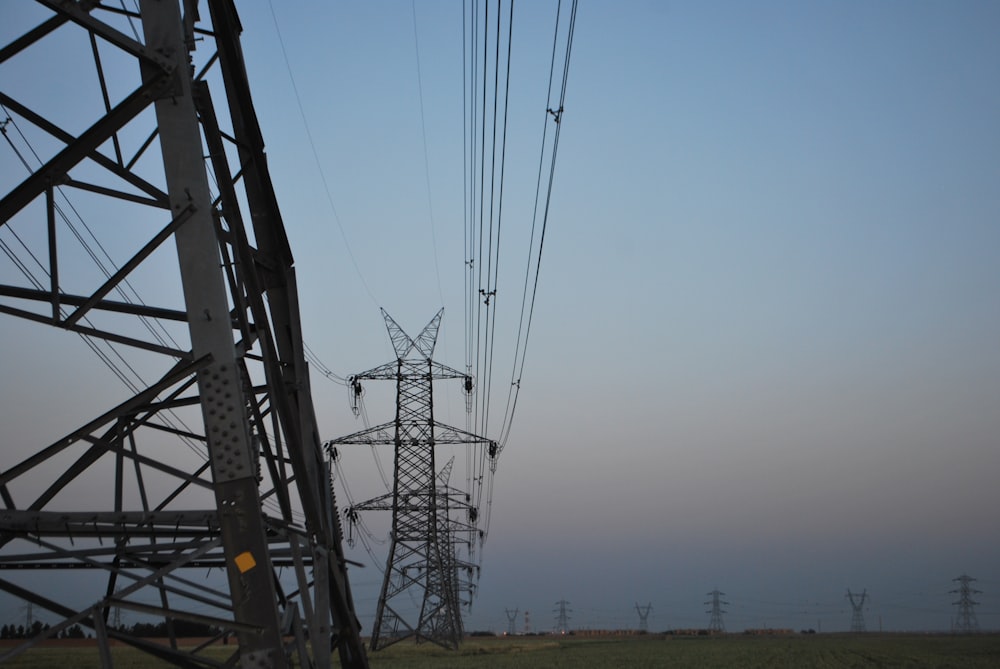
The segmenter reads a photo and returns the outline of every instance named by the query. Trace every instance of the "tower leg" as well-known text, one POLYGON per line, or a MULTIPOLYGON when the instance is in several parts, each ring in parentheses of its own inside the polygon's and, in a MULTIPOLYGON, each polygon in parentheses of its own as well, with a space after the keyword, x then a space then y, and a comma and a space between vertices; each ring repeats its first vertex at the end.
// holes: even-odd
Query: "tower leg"
POLYGON ((177 3, 142 0, 143 28, 148 49, 174 58, 174 91, 154 103, 160 138, 171 211, 177 214, 189 207, 193 212, 175 236, 194 358, 208 358, 212 361, 197 375, 220 524, 234 619, 258 629, 259 633, 239 632, 242 667, 286 667, 275 586, 266 539, 256 478, 255 456, 246 413, 249 400, 245 395, 234 348, 225 283, 214 226, 212 203, 203 156, 200 128, 194 102, 181 17, 177 3))

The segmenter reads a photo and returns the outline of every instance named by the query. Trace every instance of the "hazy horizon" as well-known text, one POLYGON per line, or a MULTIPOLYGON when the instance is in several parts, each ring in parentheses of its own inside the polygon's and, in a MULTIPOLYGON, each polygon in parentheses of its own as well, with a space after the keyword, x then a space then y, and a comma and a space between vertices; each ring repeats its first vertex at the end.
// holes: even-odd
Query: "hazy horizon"
MULTIPOLYGON (((726 628, 850 629, 848 590, 868 593, 867 629, 948 631, 957 612, 954 577, 974 576, 979 627, 1000 631, 1000 298, 1000 5, 994 3, 580 2, 533 330, 510 440, 499 459, 489 533, 466 630, 506 631, 505 609, 530 610, 533 630, 553 630, 558 600, 570 601, 570 629, 638 628, 636 605, 652 604, 649 631, 708 626, 707 593, 726 592, 726 628)), ((379 307, 414 334, 444 306, 437 361, 464 366, 462 7, 459 3, 246 3, 239 6, 247 68, 278 199, 295 257, 305 342, 338 376, 349 376, 394 358, 379 307)), ((118 402, 126 391, 74 335, 5 317, 4 331, 12 350, 0 360, 4 469, 118 402)), ((511 131, 502 274, 495 395, 506 397, 524 271, 547 83, 553 2, 515 7, 511 131)), ((313 395, 324 440, 362 428, 349 409, 344 388, 313 368, 313 395)), ((365 635, 370 633, 383 569, 359 546, 349 549, 351 586, 365 635)), ((370 450, 359 446, 342 464, 356 502, 383 491, 370 450)), ((446 423, 465 425, 464 402, 458 381, 435 386, 437 415, 446 423)), ((372 424, 392 419, 392 390, 371 384, 366 406, 372 424)), ((5 146, 0 152, 2 193, 24 178, 23 168, 5 146)), ((0 597, 0 625, 24 618, 22 601, 0 597)), ((10 62, 0 65, 0 90, 27 86, 10 62)), ((32 8, 6 5, 11 25, 31 25, 32 8)), ((54 105, 63 94, 38 84, 37 99, 54 105)), ((53 580, 78 585, 78 571, 53 580)), ((100 597, 80 590, 80 607, 100 597)), ((154 276, 139 290, 160 291, 154 276)))

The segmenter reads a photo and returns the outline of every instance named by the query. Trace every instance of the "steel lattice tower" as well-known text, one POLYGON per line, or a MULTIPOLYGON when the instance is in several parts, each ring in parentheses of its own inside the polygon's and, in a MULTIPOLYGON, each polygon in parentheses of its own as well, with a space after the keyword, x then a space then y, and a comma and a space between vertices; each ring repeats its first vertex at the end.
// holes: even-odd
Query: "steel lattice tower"
MULTIPOLYGON (((0 569, 85 569, 103 593, 81 610, 75 597, 0 578, 0 589, 58 617, 48 636, 79 623, 92 629, 108 666, 111 641, 123 642, 179 667, 218 665, 219 658, 134 636, 108 624, 113 610, 124 609, 166 621, 183 620, 213 625, 238 639, 225 666, 286 667, 293 647, 299 666, 330 667, 332 647, 345 667, 368 667, 347 579, 338 516, 318 434, 302 340, 293 258, 272 186, 239 40, 240 24, 232 0, 139 0, 135 10, 98 3, 42 0, 33 7, 39 20, 0 48, 4 77, 2 131, 28 176, 17 184, 7 163, 0 166, 0 224, 42 248, 30 262, 17 262, 0 287, 0 313, 70 332, 67 344, 89 343, 129 386, 110 388, 102 376, 86 379, 96 402, 109 398, 103 410, 59 439, 14 457, 7 448, 0 478, 0 569), (84 218, 108 261, 84 254, 69 213, 84 218), (64 92, 60 98, 33 97, 32 78, 58 52, 58 67, 44 69, 44 89, 64 92), (190 574, 213 569, 226 578, 206 580, 190 574), (135 285, 155 285, 154 294, 139 298, 135 285), (293 586, 282 585, 278 567, 295 578, 293 586)), ((0 662, 37 644, 40 636, 6 652, 0 662)))
POLYGON ((510 610, 505 608, 505 614, 508 620, 507 635, 512 636, 516 634, 516 622, 519 611, 518 609, 510 610))
POLYGON ((855 595, 848 588, 846 596, 849 600, 852 607, 852 615, 850 632, 855 633, 861 633, 866 632, 866 626, 863 613, 863 607, 868 596, 865 588, 859 598, 855 600, 855 595))
POLYGON ((724 633, 725 631, 722 615, 727 612, 720 607, 726 605, 730 603, 720 599, 726 594, 716 589, 707 593, 712 599, 703 603, 707 605, 710 604, 712 608, 705 613, 710 613, 709 631, 717 633, 724 633))
POLYGON ((642 607, 636 602, 635 607, 639 617, 639 632, 648 632, 648 617, 653 607, 650 602, 644 607, 642 607))
POLYGON ((958 617, 953 630, 959 633, 975 633, 979 631, 979 624, 974 609, 978 603, 971 598, 975 594, 981 594, 980 590, 973 589, 970 584, 977 580, 964 574, 952 580, 959 583, 959 588, 950 592, 954 594, 959 594, 959 600, 952 604, 959 607, 958 617))
POLYGON ((407 638, 430 641, 447 648, 457 648, 463 634, 460 604, 460 573, 471 574, 474 566, 457 560, 456 542, 469 543, 459 535, 474 534, 477 511, 469 505, 464 494, 447 486, 450 463, 438 474, 435 464, 435 446, 446 444, 489 444, 489 457, 496 457, 496 445, 484 438, 434 420, 433 381, 461 378, 468 393, 473 385, 468 375, 435 362, 432 357, 444 309, 440 310, 415 339, 411 339, 383 309, 382 314, 398 359, 352 377, 355 384, 363 380, 391 380, 396 382, 396 420, 327 442, 328 450, 342 444, 392 445, 394 449, 393 492, 356 505, 347 510, 349 521, 365 510, 392 510, 390 546, 370 644, 373 651, 407 638), (453 513, 465 513, 465 521, 453 517, 453 513))
POLYGON ((560 600, 554 604, 558 607, 552 611, 557 615, 556 629, 559 634, 566 634, 568 630, 568 622, 570 618, 571 609, 568 608, 569 602, 565 600, 560 600))

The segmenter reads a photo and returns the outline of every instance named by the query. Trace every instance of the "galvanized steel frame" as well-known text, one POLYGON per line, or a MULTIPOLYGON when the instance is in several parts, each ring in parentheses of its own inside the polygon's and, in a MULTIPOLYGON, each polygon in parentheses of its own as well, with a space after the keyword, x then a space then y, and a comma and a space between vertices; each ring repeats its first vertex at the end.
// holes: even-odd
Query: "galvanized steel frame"
POLYGON ((453 512, 474 519, 477 511, 470 506, 464 493, 449 486, 450 462, 438 472, 434 448, 442 444, 492 444, 487 438, 440 423, 434 418, 433 381, 447 379, 468 379, 468 375, 432 360, 443 309, 436 314, 416 338, 410 338, 386 312, 381 312, 398 359, 351 377, 354 382, 365 380, 392 380, 396 382, 396 411, 395 420, 326 442, 328 450, 344 444, 390 445, 394 447, 393 492, 355 505, 345 511, 352 522, 362 510, 392 510, 389 550, 370 643, 374 651, 406 639, 428 641, 450 649, 457 648, 463 634, 460 572, 472 572, 476 566, 458 560, 456 546, 463 535, 476 534, 475 523, 454 518, 453 512), (403 611, 406 604, 415 600, 420 602, 419 613, 403 611))
POLYGON ((317 428, 303 348, 293 261, 270 178, 239 41, 240 25, 231 0, 209 0, 210 24, 203 22, 198 1, 142 0, 138 13, 89 2, 39 1, 52 12, 48 19, 0 49, 0 67, 16 67, 19 55, 70 29, 88 36, 106 108, 86 130, 75 135, 1 90, 0 101, 20 121, 64 145, 0 198, 0 224, 40 226, 48 237, 48 285, 0 285, 0 312, 163 357, 168 362, 159 379, 69 434, 0 471, 0 570, 87 569, 105 574, 105 595, 84 608, 2 578, 0 588, 62 618, 48 632, 0 655, 0 662, 77 623, 91 627, 98 639, 104 664, 111 666, 110 640, 118 640, 182 667, 218 666, 199 649, 189 650, 140 638, 107 623, 114 606, 157 618, 208 623, 239 640, 231 660, 245 667, 281 667, 296 653, 299 666, 330 667, 330 648, 339 652, 342 667, 368 666, 348 582, 338 514, 317 428), (161 212, 162 225, 97 288, 81 291, 61 280, 56 193, 72 189, 161 212), (169 238, 175 242, 185 308, 108 299, 169 238), (90 320, 107 314, 186 324, 191 347, 141 336, 90 320), (107 505, 83 511, 54 505, 83 476, 103 467, 110 483, 107 505), (140 76, 133 91, 111 105, 101 57, 102 49, 135 59, 140 76), (166 436, 203 450, 207 457, 180 466, 157 453, 166 436), (119 134, 127 127, 148 123, 151 108, 156 122, 133 155, 124 156, 119 134), (221 130, 207 77, 209 71, 220 73, 228 127, 221 130), (186 570, 224 569, 228 587, 213 587, 183 575, 186 570), (159 144, 164 171, 155 177, 138 173, 137 164, 159 144), (199 488, 215 499, 211 508, 184 508, 184 496, 199 488), (170 419, 171 412, 200 408, 201 422, 194 428, 170 419), (275 570, 286 566, 295 573, 296 591, 284 592, 275 570), (127 479, 138 488, 141 503, 131 509, 124 493, 127 479), (70 173, 84 163, 107 178, 74 178, 70 173), (49 479, 39 492, 25 493, 27 476, 49 479), (133 39, 114 23, 141 24, 142 38, 133 39), (209 50, 203 71, 194 73, 192 54, 209 50), (166 491, 149 487, 152 478, 173 482, 166 491), (70 467, 55 469, 55 457, 73 457, 70 467), (43 202, 44 220, 35 221, 34 202, 43 202), (209 170, 219 194, 210 193, 209 170))

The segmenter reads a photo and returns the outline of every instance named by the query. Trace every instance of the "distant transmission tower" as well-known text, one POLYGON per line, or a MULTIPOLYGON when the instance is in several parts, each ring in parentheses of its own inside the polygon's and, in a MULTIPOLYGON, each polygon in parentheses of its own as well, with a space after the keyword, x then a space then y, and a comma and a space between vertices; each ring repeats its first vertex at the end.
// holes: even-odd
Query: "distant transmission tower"
POLYGON ((392 510, 390 546, 370 644, 374 651, 407 638, 430 641, 446 648, 457 648, 463 634, 459 593, 459 571, 471 573, 474 567, 456 560, 456 535, 474 535, 478 511, 467 503, 468 496, 447 488, 450 463, 438 474, 435 462, 435 446, 450 444, 489 444, 489 457, 495 457, 496 446, 486 439, 434 420, 433 380, 462 379, 467 393, 472 389, 470 376, 431 360, 443 313, 441 308, 416 338, 410 338, 383 309, 382 313, 397 359, 352 377, 352 384, 359 393, 361 380, 395 380, 397 389, 395 420, 326 443, 332 458, 337 444, 394 445, 393 491, 347 509, 348 522, 357 522, 359 510, 392 510), (465 511, 468 524, 449 517, 451 512, 465 511))
POLYGON ((720 599, 726 594, 716 589, 707 593, 712 599, 705 602, 706 605, 711 604, 712 608, 705 612, 710 613, 709 631, 720 633, 725 632, 725 627, 723 622, 722 615, 727 612, 720 607, 726 605, 730 603, 720 599))
POLYGON ((639 632, 648 632, 648 620, 649 614, 653 608, 650 602, 644 607, 642 607, 636 602, 635 607, 639 617, 639 632))
POLYGON ((505 613, 508 620, 507 635, 512 636, 516 634, 516 622, 519 611, 518 609, 510 610, 505 608, 505 613))
POLYGON ((855 594, 848 589, 846 594, 852 606, 851 633, 861 633, 866 632, 866 627, 863 614, 863 607, 867 597, 866 588, 857 599, 855 594))
POLYGON ((568 630, 568 622, 570 618, 569 614, 572 610, 568 608, 569 602, 565 600, 561 600, 555 603, 558 608, 554 609, 553 612, 557 614, 557 632, 561 634, 566 634, 568 630))
POLYGON ((530 618, 530 611, 525 610, 524 615, 524 634, 531 634, 532 630, 530 618))
POLYGON ((959 594, 959 600, 952 603, 959 607, 958 618, 954 626, 954 632, 965 634, 979 632, 979 627, 974 608, 978 603, 972 599, 972 595, 981 593, 981 591, 971 588, 970 583, 976 580, 963 573, 960 577, 953 579, 959 583, 959 588, 949 592, 959 594))

